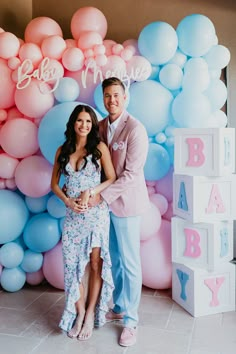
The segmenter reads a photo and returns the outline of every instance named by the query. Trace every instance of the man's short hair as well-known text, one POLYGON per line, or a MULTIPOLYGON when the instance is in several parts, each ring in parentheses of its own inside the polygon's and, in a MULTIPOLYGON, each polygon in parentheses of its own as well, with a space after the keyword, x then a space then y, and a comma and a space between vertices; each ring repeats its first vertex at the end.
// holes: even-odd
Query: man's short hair
POLYGON ((115 85, 121 86, 124 92, 126 91, 125 86, 121 80, 119 78, 115 77, 109 77, 111 78, 107 78, 103 80, 102 85, 103 93, 105 89, 105 88, 110 86, 115 85))

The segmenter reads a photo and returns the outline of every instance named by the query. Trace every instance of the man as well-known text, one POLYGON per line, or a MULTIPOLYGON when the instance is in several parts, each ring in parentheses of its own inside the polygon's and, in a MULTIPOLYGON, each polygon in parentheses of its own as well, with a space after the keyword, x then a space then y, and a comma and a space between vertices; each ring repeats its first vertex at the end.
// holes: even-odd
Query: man
POLYGON ((138 309, 141 295, 142 279, 140 256, 140 223, 141 219, 140 215, 145 211, 148 206, 149 200, 144 177, 143 169, 147 155, 148 149, 148 139, 145 127, 141 123, 126 112, 125 107, 126 96, 124 84, 118 78, 112 77, 104 80, 102 84, 103 92, 104 105, 109 114, 106 118, 99 122, 99 128, 102 139, 109 147, 113 164, 117 175, 117 180, 110 186, 101 193, 101 195, 109 205, 110 209, 111 224, 110 229, 110 249, 112 264, 112 271, 115 288, 113 295, 114 308, 106 314, 107 321, 119 320, 123 320, 124 326, 120 339, 119 344, 123 346, 131 346, 136 342, 138 318, 138 309))

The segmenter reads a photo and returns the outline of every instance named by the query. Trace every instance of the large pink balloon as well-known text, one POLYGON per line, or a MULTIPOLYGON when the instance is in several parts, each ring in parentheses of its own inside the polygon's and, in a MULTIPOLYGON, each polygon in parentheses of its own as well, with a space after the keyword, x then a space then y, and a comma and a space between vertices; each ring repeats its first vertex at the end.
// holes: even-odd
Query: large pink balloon
POLYGON ((8 121, 5 123, 0 132, 1 145, 6 152, 10 155, 17 158, 23 158, 32 155, 38 151, 39 147, 37 133, 38 135, 38 127, 34 123, 27 119, 20 118, 16 118, 8 121))
POLYGON ((172 273, 171 250, 171 223, 166 220, 162 220, 161 226, 159 230, 156 235, 149 239, 141 243, 141 259, 142 269, 143 285, 153 289, 167 289, 171 287, 172 273))
POLYGON ((168 206, 168 202, 166 198, 162 195, 157 193, 152 193, 149 197, 151 202, 156 205, 156 206, 159 210, 161 215, 165 214, 167 212, 168 206))
POLYGON ((0 57, 4 59, 9 59, 9 58, 17 56, 20 47, 20 43, 17 37, 13 34, 9 32, 4 32, 0 33, 0 57))
POLYGON ((34 118, 39 118, 45 115, 48 110, 53 107, 54 103, 54 96, 52 92, 49 92, 51 87, 42 81, 40 81, 35 79, 31 79, 31 80, 27 86, 21 89, 17 89, 15 92, 15 102, 18 109, 24 114, 29 117, 34 118), (43 92, 46 87, 47 93, 43 92))
POLYGON ((6 61, 4 59, 0 58, 0 76, 1 80, 0 91, 0 109, 11 108, 14 104, 14 100, 15 84, 12 79, 11 76, 12 71, 11 70, 8 66, 6 61))
POLYGON ((0 154, 0 178, 9 179, 13 178, 15 173, 15 170, 19 162, 18 160, 12 157, 5 153, 1 153, 3 154, 0 154))
POLYGON ((140 231, 142 241, 146 240, 154 236, 158 231, 161 225, 161 215, 159 210, 154 203, 150 202, 150 204, 148 210, 142 215, 141 222, 141 233, 140 231))
POLYGON ((63 262, 62 249, 62 245, 60 241, 55 247, 44 254, 43 271, 45 277, 49 284, 50 284, 56 288, 64 290, 64 269, 63 262))
POLYGON ((166 197, 166 198, 170 203, 173 199, 173 167, 171 167, 166 175, 162 178, 156 182, 156 186, 155 186, 157 193, 159 193, 166 197))
POLYGON ((24 194, 30 197, 41 197, 49 193, 51 189, 50 187, 52 170, 52 166, 44 157, 34 155, 34 156, 27 157, 20 162, 17 167, 15 173, 15 178, 16 184, 19 190, 24 194))
POLYGON ((52 36, 50 36, 44 39, 41 45, 41 49, 44 57, 47 57, 55 59, 60 60, 64 51, 66 48, 66 43, 64 39, 60 36, 56 35, 52 36))
POLYGON ((74 38, 78 39, 82 32, 87 31, 93 31, 99 33, 103 39, 106 35, 107 31, 107 21, 103 13, 98 9, 94 7, 83 7, 79 9, 74 13, 74 14, 71 21, 71 32, 74 38))
POLYGON ((31 42, 39 45, 40 46, 44 38, 45 38, 51 35, 58 35, 62 37, 63 35, 62 31, 58 23, 54 20, 48 17, 36 17, 29 22, 25 30, 25 42, 31 42))
POLYGON ((22 62, 27 59, 30 59, 35 69, 37 67, 43 58, 43 56, 40 48, 37 44, 33 43, 24 43, 21 47, 19 51, 19 56, 22 62))

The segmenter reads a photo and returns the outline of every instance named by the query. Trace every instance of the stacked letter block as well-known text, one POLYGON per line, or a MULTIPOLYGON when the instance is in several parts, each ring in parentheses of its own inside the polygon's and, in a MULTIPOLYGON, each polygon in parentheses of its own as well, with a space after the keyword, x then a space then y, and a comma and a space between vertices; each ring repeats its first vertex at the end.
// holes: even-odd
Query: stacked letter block
POLYGON ((175 301, 195 317, 235 310, 235 265, 230 262, 233 257, 233 221, 236 217, 236 177, 234 173, 235 165, 235 148, 234 129, 229 128, 195 129, 180 128, 175 130, 175 171, 173 179, 173 211, 175 215, 172 219, 172 260, 173 264, 172 285, 172 296, 175 301))

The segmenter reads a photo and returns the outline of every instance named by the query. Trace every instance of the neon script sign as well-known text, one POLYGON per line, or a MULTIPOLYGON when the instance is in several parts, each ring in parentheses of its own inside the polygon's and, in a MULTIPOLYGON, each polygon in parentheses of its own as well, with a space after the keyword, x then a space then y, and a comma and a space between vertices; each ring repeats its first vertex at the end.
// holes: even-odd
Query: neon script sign
MULTIPOLYGON (((42 61, 37 69, 33 70, 34 69, 32 61, 26 58, 18 68, 18 78, 16 86, 20 90, 25 88, 29 86, 33 78, 39 80, 39 88, 42 93, 47 94, 55 91, 59 84, 60 79, 61 75, 58 71, 58 69, 50 65, 50 58, 45 57, 42 61)), ((98 81, 102 82, 106 78, 113 76, 115 76, 122 80, 127 88, 127 90, 130 86, 131 80, 136 81, 142 81, 142 77, 148 77, 148 71, 147 67, 131 67, 129 74, 126 70, 121 70, 118 68, 113 68, 113 70, 107 70, 104 74, 102 71, 97 65, 95 61, 91 60, 86 67, 82 72, 81 79, 81 83, 84 88, 88 87, 87 86, 87 78, 89 69, 93 74, 93 79, 94 85, 98 81)))

